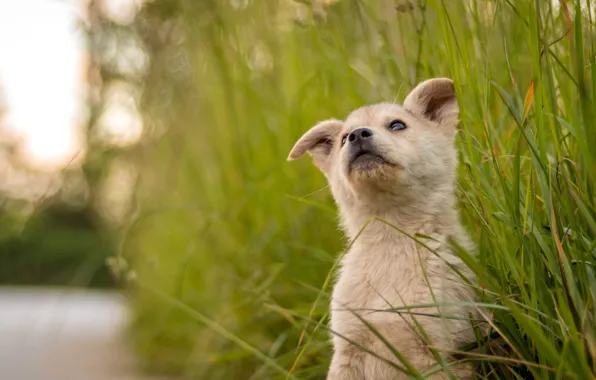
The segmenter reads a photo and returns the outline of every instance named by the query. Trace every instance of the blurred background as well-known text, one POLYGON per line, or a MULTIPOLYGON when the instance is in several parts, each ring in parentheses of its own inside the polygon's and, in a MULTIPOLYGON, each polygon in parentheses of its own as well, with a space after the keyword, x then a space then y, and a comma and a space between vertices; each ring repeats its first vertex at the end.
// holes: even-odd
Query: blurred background
POLYGON ((105 261, 116 252, 120 239, 118 233, 131 208, 135 186, 135 168, 128 157, 132 146, 140 141, 144 126, 137 108, 140 79, 146 74, 148 57, 132 25, 142 4, 137 1, 26 0, 22 1, 0 1, 0 330, 3 338, 0 344, 0 379, 132 378, 135 371, 132 357, 121 337, 129 316, 124 300, 115 290, 117 283, 105 261))
POLYGON ((169 378, 208 379, 324 379, 330 353, 326 324, 330 273, 345 242, 336 227, 335 209, 323 177, 307 159, 289 164, 285 159, 294 142, 313 124, 329 117, 344 118, 352 109, 375 101, 401 101, 416 82, 443 75, 454 79, 463 113, 458 141, 461 163, 459 194, 463 219, 478 244, 481 267, 475 268, 495 309, 495 321, 509 338, 516 360, 504 366, 510 378, 592 378, 596 321, 593 262, 596 257, 593 185, 596 137, 589 128, 594 119, 594 10, 589 1, 473 0, 258 0, 0 0, 0 335, 0 379, 104 379, 169 378))

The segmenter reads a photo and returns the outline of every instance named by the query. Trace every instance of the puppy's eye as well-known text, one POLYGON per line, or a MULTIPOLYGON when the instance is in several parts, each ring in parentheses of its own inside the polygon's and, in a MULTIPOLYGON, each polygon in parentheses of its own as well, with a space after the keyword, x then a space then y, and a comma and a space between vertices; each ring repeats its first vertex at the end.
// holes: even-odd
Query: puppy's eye
POLYGON ((407 127, 405 123, 399 120, 394 120, 389 124, 388 129, 392 131, 397 131, 406 129, 407 127))
POLYGON ((345 143, 347 139, 348 135, 347 134, 343 136, 341 140, 341 145, 342 147, 345 143))

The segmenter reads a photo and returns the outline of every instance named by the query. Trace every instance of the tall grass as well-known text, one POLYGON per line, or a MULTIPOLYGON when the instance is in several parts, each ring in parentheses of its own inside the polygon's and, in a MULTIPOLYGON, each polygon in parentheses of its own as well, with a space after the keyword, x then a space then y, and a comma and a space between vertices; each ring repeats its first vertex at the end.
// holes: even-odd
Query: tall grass
POLYGON ((154 134, 138 153, 143 172, 138 192, 138 214, 131 224, 121 252, 134 265, 137 281, 130 289, 136 317, 130 332, 148 369, 181 374, 192 379, 323 379, 330 355, 327 326, 329 273, 345 242, 337 230, 334 208, 322 174, 307 160, 289 164, 284 160, 296 139, 314 123, 328 117, 345 117, 350 110, 371 102, 401 100, 417 82, 435 76, 453 77, 462 111, 458 146, 460 150, 459 194, 462 217, 478 245, 477 259, 470 262, 480 281, 482 300, 488 305, 505 351, 489 351, 475 358, 483 378, 500 371, 499 377, 554 379, 587 379, 596 377, 596 221, 594 187, 596 164, 594 33, 591 4, 521 0, 475 1, 422 0, 411 2, 347 0, 331 1, 159 1, 148 3, 137 23, 162 28, 146 35, 152 61, 145 85, 143 113, 154 134), (493 354, 506 355, 496 367, 493 354))

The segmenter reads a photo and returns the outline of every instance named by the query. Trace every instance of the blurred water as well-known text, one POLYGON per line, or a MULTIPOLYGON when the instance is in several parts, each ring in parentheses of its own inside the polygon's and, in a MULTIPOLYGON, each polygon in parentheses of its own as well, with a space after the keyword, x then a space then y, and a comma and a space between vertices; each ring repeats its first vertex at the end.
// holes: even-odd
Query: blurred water
POLYGON ((0 287, 0 380, 79 380, 94 379, 101 380, 116 379, 123 380, 144 379, 134 373, 134 361, 122 337, 122 331, 127 322, 128 314, 123 297, 115 292, 61 289, 17 288, 0 287))

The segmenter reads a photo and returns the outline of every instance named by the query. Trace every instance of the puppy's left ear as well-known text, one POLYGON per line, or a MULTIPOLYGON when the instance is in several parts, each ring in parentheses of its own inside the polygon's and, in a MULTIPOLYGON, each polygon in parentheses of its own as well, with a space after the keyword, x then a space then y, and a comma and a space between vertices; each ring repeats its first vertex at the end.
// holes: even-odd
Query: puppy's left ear
POLYGON ((313 159, 314 163, 323 173, 327 173, 329 169, 329 161, 336 138, 340 132, 343 126, 343 122, 335 119, 330 119, 318 123, 303 135, 296 143, 288 156, 288 160, 293 160, 303 155, 308 152, 313 159))
POLYGON ((457 100, 453 80, 446 78, 436 78, 424 81, 417 85, 409 94, 404 101, 403 105, 407 110, 431 120, 451 129, 455 129, 458 122, 459 110, 459 106, 457 100))

